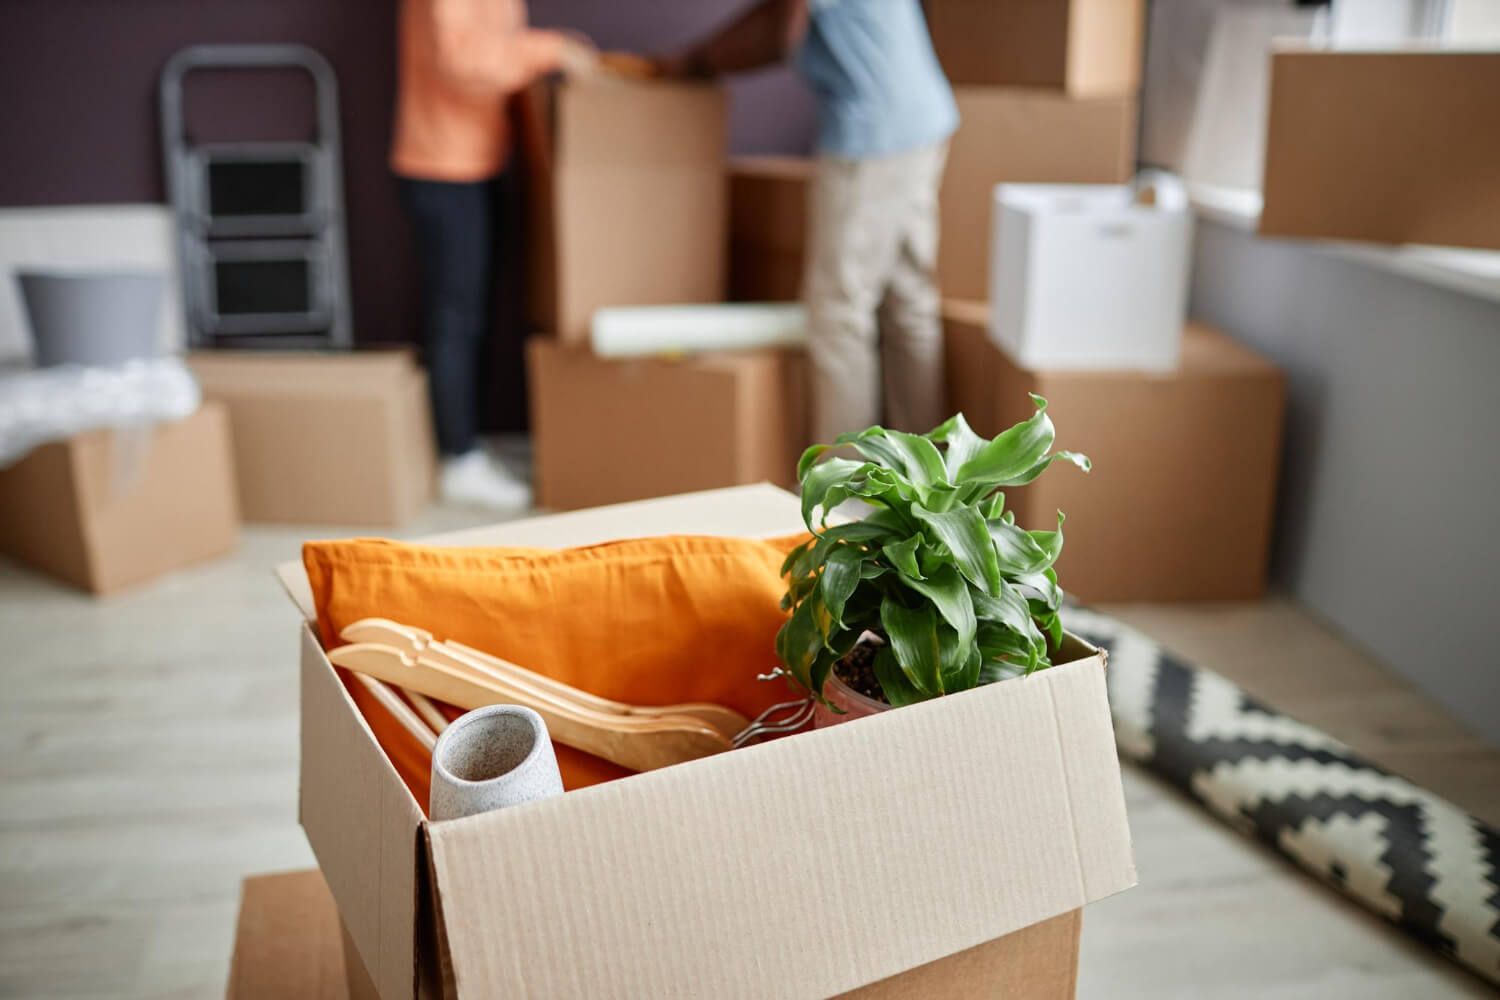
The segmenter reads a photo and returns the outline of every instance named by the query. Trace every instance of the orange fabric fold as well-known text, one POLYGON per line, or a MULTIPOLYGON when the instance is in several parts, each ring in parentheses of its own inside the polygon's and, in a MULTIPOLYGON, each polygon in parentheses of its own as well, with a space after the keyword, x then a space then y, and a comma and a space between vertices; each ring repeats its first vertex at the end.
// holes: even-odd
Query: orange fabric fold
MULTIPOLYGON (((698 536, 668 536, 620 541, 566 550, 515 548, 448 548, 370 539, 306 543, 302 553, 325 647, 340 646, 339 631, 360 618, 379 616, 427 629, 440 639, 455 640, 605 697, 644 705, 704 700, 730 706, 751 718, 789 696, 785 684, 756 680, 777 665, 773 638, 786 616, 779 606, 785 585, 778 572, 785 554, 807 536, 765 540, 698 536)), ((346 686, 399 773, 425 810, 431 757, 361 686, 344 677, 346 686)), ((629 772, 567 747, 557 746, 565 787, 572 789, 611 780, 629 772)))

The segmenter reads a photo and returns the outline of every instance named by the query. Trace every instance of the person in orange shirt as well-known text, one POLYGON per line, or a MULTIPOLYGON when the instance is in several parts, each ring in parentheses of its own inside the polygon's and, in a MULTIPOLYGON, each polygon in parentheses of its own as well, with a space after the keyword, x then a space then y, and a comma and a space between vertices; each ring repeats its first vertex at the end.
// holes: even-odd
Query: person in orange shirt
POLYGON ((551 72, 584 73, 592 69, 597 55, 589 43, 566 33, 528 28, 524 0, 402 0, 399 24, 398 91, 390 162, 415 232, 423 276, 425 344, 435 426, 442 459, 441 492, 445 500, 502 509, 530 506, 530 488, 491 461, 479 445, 476 426, 479 356, 488 325, 495 187, 507 164, 511 144, 505 106, 507 97, 551 72))

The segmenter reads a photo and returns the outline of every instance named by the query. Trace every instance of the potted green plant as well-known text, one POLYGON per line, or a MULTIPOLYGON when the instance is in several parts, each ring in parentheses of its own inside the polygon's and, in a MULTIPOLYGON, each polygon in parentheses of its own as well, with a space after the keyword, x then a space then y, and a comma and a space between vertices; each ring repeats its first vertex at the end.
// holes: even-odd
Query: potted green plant
POLYGON ((783 672, 818 702, 818 724, 951 694, 1048 666, 1064 639, 1059 613, 1063 595, 1053 568, 1063 544, 1061 511, 1054 530, 1024 530, 1005 507, 1004 488, 1029 484, 1059 458, 1089 470, 1087 456, 1052 449, 1056 433, 1043 398, 1034 395, 1035 415, 988 440, 974 433, 960 413, 924 436, 873 427, 806 450, 798 464, 803 518, 813 537, 789 553, 781 569, 789 584, 782 606, 792 613, 776 637, 783 672), (830 512, 852 498, 873 508, 864 519, 829 525, 830 512))

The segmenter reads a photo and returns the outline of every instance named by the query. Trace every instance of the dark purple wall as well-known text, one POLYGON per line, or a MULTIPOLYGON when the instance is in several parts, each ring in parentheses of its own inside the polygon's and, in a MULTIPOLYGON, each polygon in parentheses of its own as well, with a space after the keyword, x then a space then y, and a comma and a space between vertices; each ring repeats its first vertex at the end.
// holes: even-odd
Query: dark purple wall
MULTIPOLYGON (((190 43, 300 41, 329 58, 339 78, 355 336, 362 343, 413 340, 418 330, 418 291, 407 231, 386 161, 394 80, 396 0, 0 0, 0 206, 143 202, 163 199, 156 94, 157 75, 169 54, 190 43)), ((579 29, 604 47, 663 52, 682 44, 743 7, 747 0, 534 0, 533 23, 579 29)), ((189 124, 199 137, 271 138, 308 131, 301 79, 258 73, 254 79, 200 76, 189 86, 189 124)), ((806 94, 789 71, 777 70, 733 82, 732 149, 737 152, 799 152, 810 143, 813 116, 806 94)), ((517 426, 523 412, 519 392, 508 392, 489 422, 500 427, 517 426)), ((520 336, 507 328, 495 362, 502 372, 517 365, 520 336)))

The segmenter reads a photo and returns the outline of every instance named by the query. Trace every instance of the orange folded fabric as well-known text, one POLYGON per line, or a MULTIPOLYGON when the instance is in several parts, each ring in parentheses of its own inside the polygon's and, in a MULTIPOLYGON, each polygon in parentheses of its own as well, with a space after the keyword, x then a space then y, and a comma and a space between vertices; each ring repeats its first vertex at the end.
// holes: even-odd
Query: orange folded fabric
MULTIPOLYGON (((786 616, 779 606, 785 585, 778 571, 785 554, 806 536, 766 540, 697 536, 668 536, 620 541, 566 550, 515 548, 448 548, 370 539, 306 543, 302 553, 325 647, 340 646, 339 631, 354 621, 377 615, 426 629, 441 639, 455 640, 605 697, 642 704, 706 701, 733 707, 750 718, 789 696, 786 685, 756 679, 777 665, 773 639, 786 616)), ((426 807, 431 756, 358 685, 345 678, 346 686, 417 801, 426 807)), ((565 786, 572 790, 629 773, 610 763, 560 745, 557 752, 565 786)))

